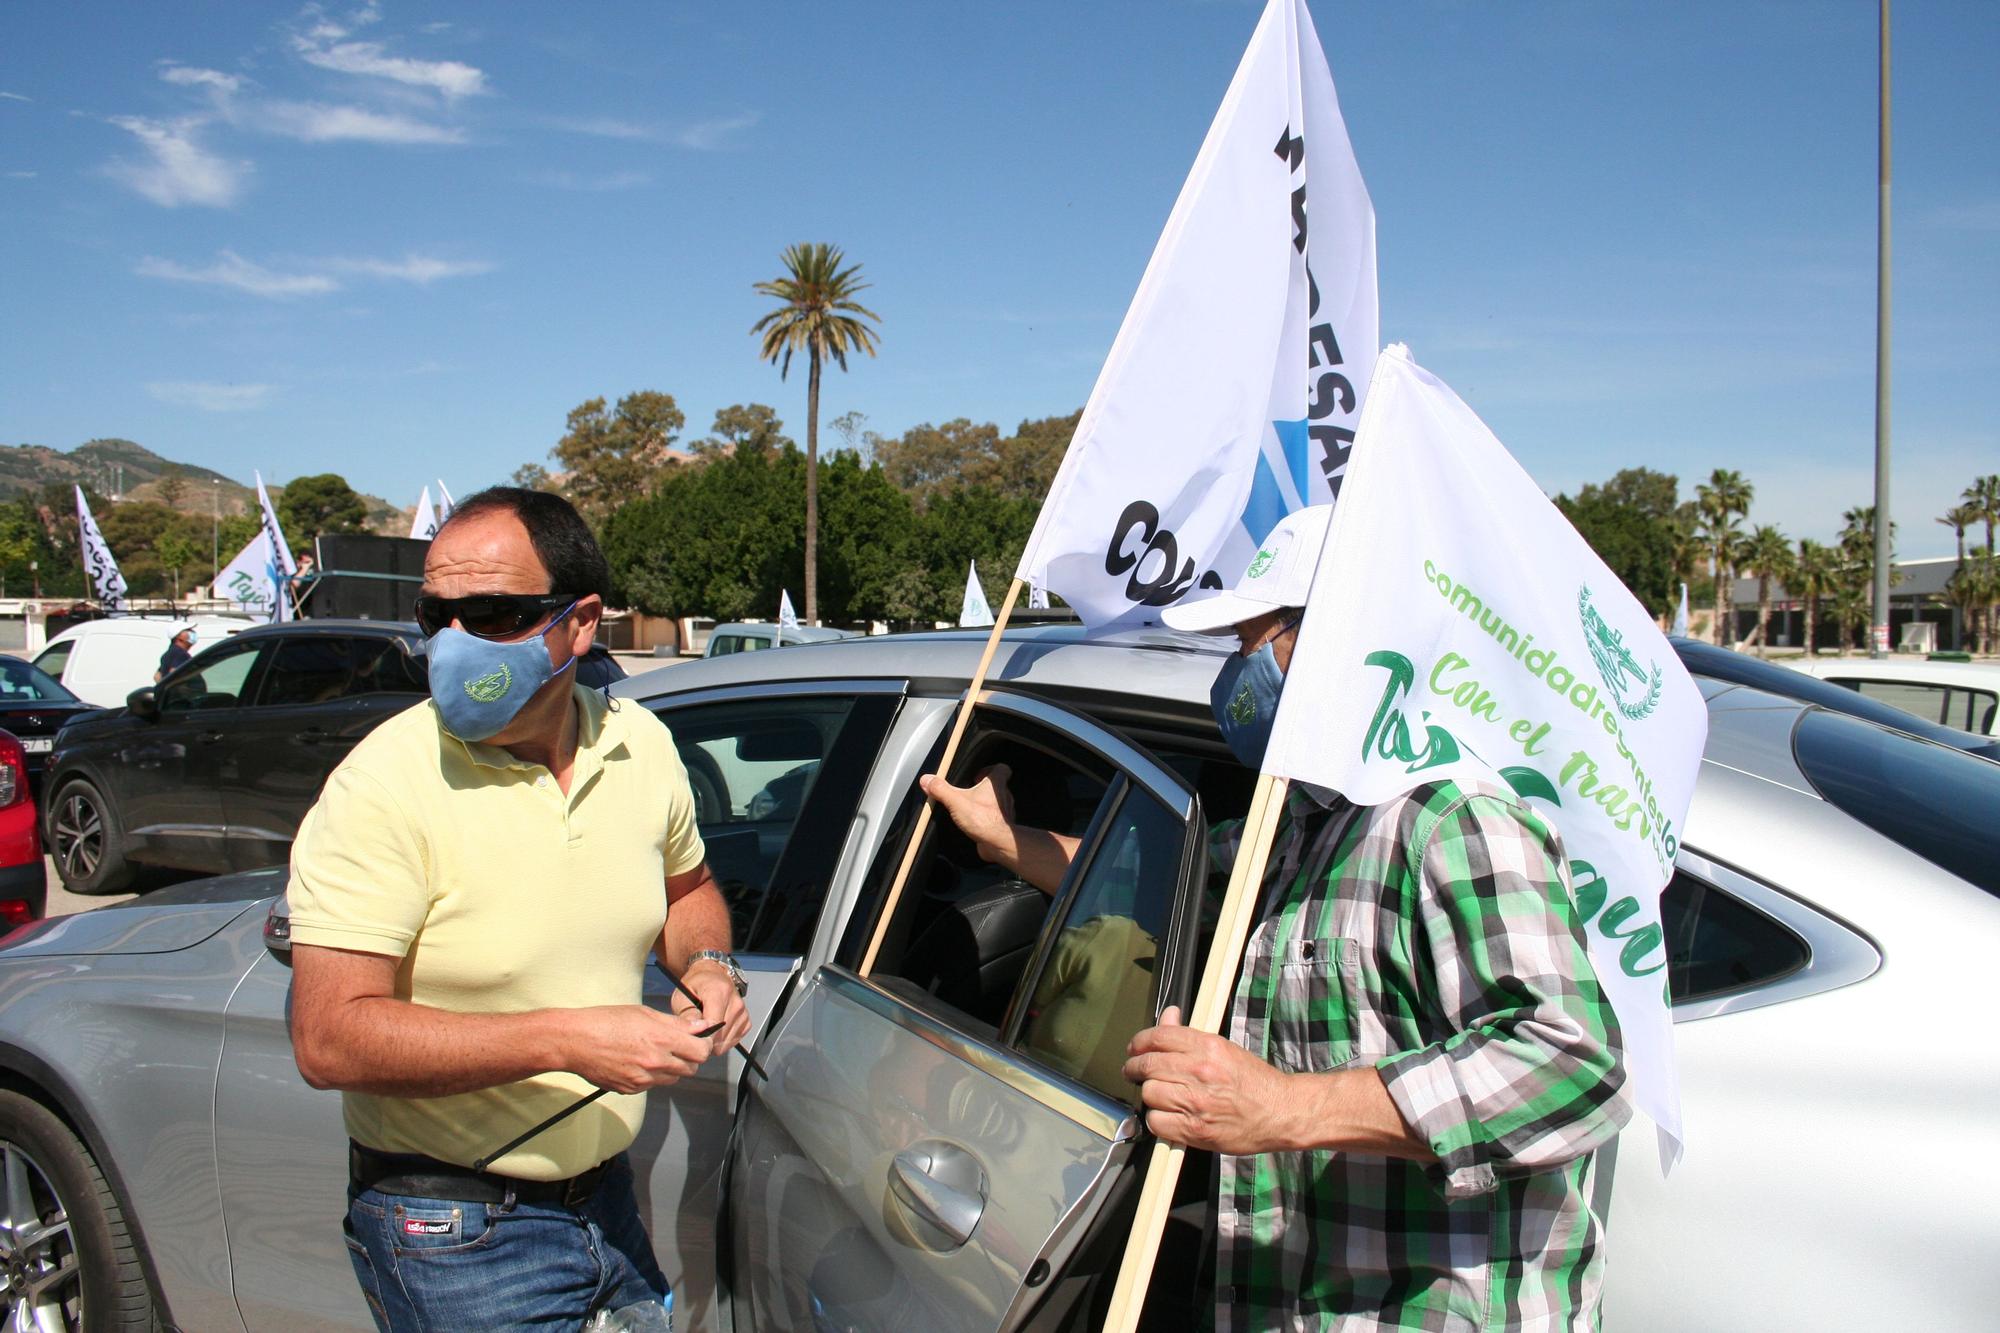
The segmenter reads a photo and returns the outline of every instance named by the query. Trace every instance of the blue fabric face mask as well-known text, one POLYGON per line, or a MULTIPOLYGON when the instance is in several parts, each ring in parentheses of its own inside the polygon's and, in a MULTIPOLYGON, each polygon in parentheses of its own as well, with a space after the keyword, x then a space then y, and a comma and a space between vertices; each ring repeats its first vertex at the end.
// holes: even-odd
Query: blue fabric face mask
POLYGON ((1211 706, 1224 738, 1234 755, 1247 767, 1261 770, 1284 682, 1284 674, 1277 665, 1272 647, 1268 642, 1250 655, 1234 654, 1224 664, 1211 690, 1211 706))
MULTIPOLYGON (((563 622, 576 605, 573 601, 539 633, 511 643, 482 639, 454 626, 445 627, 427 641, 429 688, 446 730, 463 741, 481 742, 501 732, 544 684, 560 673, 551 667, 545 636, 563 622)), ((567 671, 575 665, 574 657, 559 670, 567 671)))

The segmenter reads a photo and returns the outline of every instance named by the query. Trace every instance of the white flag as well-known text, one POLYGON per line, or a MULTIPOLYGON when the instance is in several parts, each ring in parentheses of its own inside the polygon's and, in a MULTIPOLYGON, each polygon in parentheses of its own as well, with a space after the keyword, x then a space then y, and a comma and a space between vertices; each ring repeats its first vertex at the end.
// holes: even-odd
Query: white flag
POLYGON ((211 595, 229 600, 248 613, 271 619, 283 604, 282 583, 268 532, 261 530, 217 576, 211 588, 211 595))
POLYGON ((127 587, 113 555, 90 511, 81 488, 75 488, 78 515, 80 544, 84 564, 95 596, 106 612, 122 610, 127 587))
POLYGON ((1048 593, 1045 587, 1033 584, 1030 588, 1028 605, 1030 610, 1047 610, 1050 606, 1048 593))
POLYGON ((1687 637, 1689 612, 1688 595, 1688 584, 1681 582, 1679 600, 1669 633, 1672 637, 1687 637))
POLYGON ((423 489, 415 509, 412 528, 409 535, 411 539, 428 541, 434 538, 441 522, 440 516, 432 507, 430 489, 427 484, 423 489))
POLYGON ((793 605, 789 599, 788 591, 781 589, 781 598, 778 617, 778 623, 781 630, 800 628, 800 624, 793 605))
POLYGON ((968 576, 958 623, 960 627, 991 627, 995 622, 976 571, 976 561, 969 563, 968 576))
POLYGON ((1637 1104, 1663 1131, 1663 1153, 1677 1157, 1681 1132, 1659 895, 1672 869, 1707 730, 1704 700, 1652 618, 1466 405, 1397 346, 1382 352, 1347 485, 1323 550, 1275 723, 1265 770, 1338 790, 1356 804, 1375 805, 1430 781, 1474 777, 1506 783, 1555 823, 1570 859, 1575 901, 1604 987, 1617 1013, 1637 1104))
POLYGON ((1195 589, 1229 587, 1285 513, 1336 498, 1378 344, 1378 309, 1373 210, 1350 146, 1327 63, 1304 0, 1269 0, 1148 265, 1022 556, 1016 577, 1060 593, 1090 626, 1157 622, 1160 610, 1195 589))
POLYGON ((440 478, 438 485, 440 500, 438 507, 438 521, 440 525, 449 518, 455 506, 455 502, 445 485, 440 478))
MULTIPOLYGON (((283 590, 290 586, 287 582, 296 572, 293 560, 259 471, 254 473, 260 506, 262 531, 268 541, 271 552, 271 561, 278 587, 283 590)), ((274 619, 281 621, 293 619, 295 610, 290 595, 276 596, 274 619)))

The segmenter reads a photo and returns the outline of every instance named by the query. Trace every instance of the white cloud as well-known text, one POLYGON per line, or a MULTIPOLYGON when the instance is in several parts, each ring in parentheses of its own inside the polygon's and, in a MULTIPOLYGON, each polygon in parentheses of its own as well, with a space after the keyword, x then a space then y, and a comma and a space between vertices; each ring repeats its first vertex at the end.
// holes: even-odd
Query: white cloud
POLYGON ((584 175, 568 171, 556 171, 527 177, 527 183, 557 189, 586 192, 608 192, 641 187, 651 184, 654 178, 650 173, 639 171, 623 171, 592 175, 584 175))
POLYGON ((33 100, 28 97, 20 94, 7 91, 0 91, 0 99, 28 102, 33 100))
POLYGON ((134 135, 149 154, 148 160, 136 162, 116 158, 103 169, 107 174, 163 207, 175 207, 186 203, 222 208, 234 204, 251 164, 225 159, 202 147, 196 136, 206 121, 198 116, 169 121, 127 116, 111 118, 108 122, 134 135))
POLYGON ((208 412, 229 412, 251 410, 261 407, 275 390, 273 386, 265 384, 221 384, 209 382, 151 382, 146 385, 147 392, 157 400, 173 405, 189 407, 208 412))
POLYGON ((424 286, 443 278, 478 275, 492 271, 495 266, 487 261, 454 261, 413 254, 409 254, 398 260, 370 259, 372 258, 328 260, 327 266, 337 271, 390 280, 405 281, 424 286))
POLYGON ((216 263, 202 268, 189 267, 173 261, 149 257, 142 259, 135 270, 139 275, 173 281, 229 287, 262 297, 273 298, 323 294, 337 290, 339 283, 323 273, 279 273, 224 249, 220 252, 216 263))
POLYGON ((638 141, 650 141, 664 137, 657 127, 609 117, 559 118, 555 123, 557 127, 571 132, 597 137, 638 141))
POLYGON ((5 172, 5 174, 8 179, 28 180, 37 178, 38 173, 34 171, 18 170, 5 172))
POLYGON ((253 129, 306 142, 358 141, 391 144, 457 144, 465 141, 463 130, 442 126, 400 114, 378 112, 354 106, 268 100, 246 109, 243 122, 253 129))
POLYGON ((727 141, 739 131, 754 127, 761 118, 756 111, 706 121, 674 131, 672 141, 685 148, 703 151, 716 150, 727 146, 727 141))
POLYGON ((312 27, 292 38, 293 50, 308 64, 336 72, 383 79, 410 86, 434 90, 449 100, 488 92, 485 73, 472 65, 450 60, 435 61, 390 54, 386 43, 348 40, 353 28, 379 21, 379 10, 372 6, 350 17, 345 24, 329 21, 318 15, 312 27))
POLYGON ((166 82, 181 86, 213 88, 221 96, 226 97, 235 93, 241 88, 243 81, 240 77, 209 69, 169 64, 160 69, 159 77, 166 82))

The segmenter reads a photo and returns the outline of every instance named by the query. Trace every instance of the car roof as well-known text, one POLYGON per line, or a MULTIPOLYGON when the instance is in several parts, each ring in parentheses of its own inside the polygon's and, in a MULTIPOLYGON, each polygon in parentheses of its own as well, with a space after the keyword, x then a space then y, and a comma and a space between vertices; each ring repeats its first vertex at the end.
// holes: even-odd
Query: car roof
POLYGON ((191 617, 131 617, 121 616, 90 620, 71 626, 50 637, 48 643, 102 635, 158 638, 164 641, 180 629, 192 625, 197 629, 223 627, 239 632, 255 627, 255 623, 245 618, 215 615, 198 615, 191 617))
POLYGON ((341 618, 319 619, 315 618, 257 625, 238 633, 237 638, 252 639, 281 634, 362 634, 418 640, 423 638, 421 630, 412 622, 341 618))
POLYGON ((1907 659, 1837 658, 1789 661, 1784 664, 1794 670, 1825 679, 1867 679, 1955 685, 2000 691, 2000 663, 1977 663, 1907 659))

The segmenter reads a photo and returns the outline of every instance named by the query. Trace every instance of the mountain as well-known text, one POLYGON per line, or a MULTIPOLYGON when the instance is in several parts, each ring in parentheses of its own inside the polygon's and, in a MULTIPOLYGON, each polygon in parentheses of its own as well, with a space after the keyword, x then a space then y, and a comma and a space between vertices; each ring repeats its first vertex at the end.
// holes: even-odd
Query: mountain
MULTIPOLYGON (((183 480, 176 509, 195 515, 248 513, 255 507, 255 489, 205 467, 168 460, 135 442, 119 438, 95 439, 66 452, 41 445, 0 445, 0 502, 53 483, 80 484, 95 494, 125 500, 164 501, 161 481, 174 472, 183 480)), ((414 508, 400 508, 378 497, 363 494, 371 530, 401 536, 408 532, 414 508)), ((270 485, 274 500, 283 488, 270 485)))

